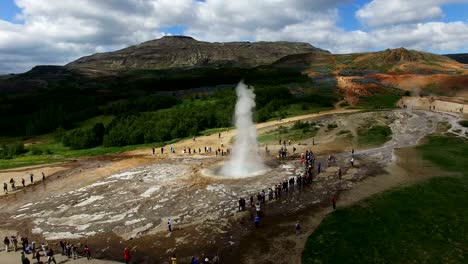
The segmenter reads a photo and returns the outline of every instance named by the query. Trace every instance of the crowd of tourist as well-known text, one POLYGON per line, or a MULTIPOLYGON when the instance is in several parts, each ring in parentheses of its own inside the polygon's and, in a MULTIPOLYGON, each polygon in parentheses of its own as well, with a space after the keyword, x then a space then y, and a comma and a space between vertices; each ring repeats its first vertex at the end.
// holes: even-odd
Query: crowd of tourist
MULTIPOLYGON (((8 187, 8 183, 4 182, 3 185, 3 190, 5 194, 8 194, 8 191, 15 191, 19 189, 14 178, 9 179, 10 189, 8 187)), ((35 183, 34 179, 34 175, 35 174, 31 173, 27 176, 29 176, 30 184, 34 184, 35 183)), ((21 178, 21 182, 22 188, 25 188, 26 186, 26 181, 23 176, 23 178, 21 178)), ((42 180, 44 182, 46 177, 44 172, 41 172, 42 180)))
MULTIPOLYGON (((23 264, 30 264, 32 260, 35 260, 37 264, 46 263, 57 263, 54 256, 55 252, 47 243, 42 243, 39 245, 33 240, 30 244, 27 236, 21 236, 19 242, 18 239, 18 235, 14 236, 6 237, 4 238, 5 252, 7 253, 11 251, 16 252, 21 249, 20 258, 20 262, 23 264), (40 260, 44 257, 44 261, 40 260), (18 241, 20 244, 18 245, 18 241), (31 259, 30 261, 29 256, 31 259)), ((83 250, 80 253, 78 246, 70 243, 60 241, 60 245, 62 249, 62 255, 67 256, 70 258, 77 259, 80 254, 90 259, 91 255, 90 249, 85 245, 83 250)))
MULTIPOLYGON (((201 148, 198 148, 184 147, 182 151, 180 152, 184 155, 189 154, 205 154, 212 153, 213 151, 212 147, 205 146, 203 151, 201 148)), ((230 153, 230 149, 228 148, 224 149, 224 147, 222 143, 220 148, 215 149, 215 154, 216 156, 220 155, 222 156, 229 155, 230 153)), ((177 153, 174 151, 176 151, 174 147, 170 145, 169 149, 169 153, 177 153)), ((152 147, 152 156, 157 155, 156 153, 156 149, 152 147)), ((163 148, 162 146, 160 151, 161 155, 164 154, 164 146, 163 148)))
MULTIPOLYGON (((203 254, 200 256, 192 256, 190 262, 190 264, 220 264, 220 259, 218 255, 216 254, 212 259, 211 257, 211 262, 209 257, 203 254)), ((124 260, 126 264, 130 264, 130 263, 132 259, 132 254, 130 249, 125 247, 124 252, 124 260)), ((172 264, 178 264, 176 254, 173 254, 169 259, 169 263, 172 264)))
MULTIPOLYGON (((266 202, 280 199, 284 195, 292 191, 296 188, 300 189, 307 185, 312 184, 315 176, 323 172, 321 162, 316 162, 316 157, 312 150, 306 150, 306 152, 300 154, 300 161, 303 166, 303 172, 297 176, 292 176, 285 179, 277 184, 271 187, 266 191, 261 189, 256 195, 256 197, 250 196, 249 200, 250 204, 250 208, 255 209, 255 215, 253 219, 255 228, 260 227, 260 221, 263 215, 261 208, 266 202)), ((281 147, 278 152, 278 159, 282 160, 286 158, 288 154, 286 144, 290 145, 291 141, 289 140, 287 144, 285 140, 279 140, 281 147)), ((241 196, 238 201, 238 211, 241 212, 246 210, 246 200, 241 196)), ((336 163, 336 157, 329 155, 327 161, 328 168, 336 163)), ((333 195, 331 202, 333 210, 336 210, 337 197, 333 195)), ((354 166, 354 149, 351 150, 350 166, 354 166)), ((295 231, 297 235, 300 231, 302 227, 298 221, 295 226, 295 231)), ((337 176, 340 181, 342 178, 342 170, 339 166, 337 176)), ((269 153, 268 147, 265 147, 265 151, 269 153)), ((297 150, 293 147, 293 153, 297 150)))

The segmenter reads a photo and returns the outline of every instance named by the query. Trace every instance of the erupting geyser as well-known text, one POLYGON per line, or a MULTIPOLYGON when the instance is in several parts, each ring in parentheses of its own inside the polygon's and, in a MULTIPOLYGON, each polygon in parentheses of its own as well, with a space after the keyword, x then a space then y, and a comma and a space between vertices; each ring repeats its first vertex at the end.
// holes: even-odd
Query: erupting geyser
POLYGON ((241 81, 236 88, 236 92, 238 99, 235 108, 235 125, 237 133, 232 150, 232 154, 229 160, 222 167, 219 172, 221 175, 239 177, 257 175, 262 173, 267 169, 258 153, 257 135, 255 126, 252 119, 252 110, 255 106, 255 96, 253 88, 249 88, 241 81))

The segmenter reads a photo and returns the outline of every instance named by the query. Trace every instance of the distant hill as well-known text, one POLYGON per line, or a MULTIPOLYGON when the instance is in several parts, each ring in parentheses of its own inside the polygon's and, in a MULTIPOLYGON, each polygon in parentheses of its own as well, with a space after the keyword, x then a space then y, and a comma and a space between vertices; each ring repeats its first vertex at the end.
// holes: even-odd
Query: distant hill
POLYGON ((159 39, 154 40, 113 52, 101 53, 83 57, 66 65, 66 69, 78 70, 87 74, 100 74, 113 73, 126 70, 150 70, 176 68, 199 67, 247 67, 249 68, 264 65, 268 65, 281 58, 288 55, 310 52, 316 52, 326 54, 330 52, 316 48, 307 43, 293 42, 238 42, 214 43, 198 41, 190 37, 182 36, 166 36, 159 39))
POLYGON ((448 54, 444 56, 446 56, 461 63, 468 64, 468 53, 462 53, 460 54, 448 54))
POLYGON ((346 75, 363 75, 371 73, 419 73, 423 74, 446 73, 454 73, 462 67, 459 64, 445 56, 402 48, 397 49, 388 49, 383 51, 367 53, 343 54, 329 54, 314 52, 303 54, 288 55, 272 64, 277 67, 295 67, 309 70, 309 72, 322 73, 330 73, 346 75))
MULTIPOLYGON (((334 54, 306 43, 296 42, 239 42, 213 43, 200 41, 184 36, 166 36, 116 51, 96 54, 83 57, 64 66, 37 66, 23 74, 0 77, 0 93, 29 93, 40 90, 49 90, 57 88, 84 88, 104 90, 126 89, 141 90, 179 90, 211 85, 233 83, 243 78, 254 78, 260 74, 265 79, 270 75, 274 76, 278 74, 287 76, 293 72, 305 74, 311 77, 337 78, 338 76, 357 77, 380 74, 411 74, 424 76, 437 74, 456 75, 463 75, 463 81, 468 72, 466 66, 446 56, 401 48, 368 53, 334 54)), ((450 56, 459 60, 466 58, 466 54, 455 54, 450 56)), ((360 86, 368 82, 372 83, 372 88, 379 84, 374 80, 361 81, 360 86)), ((440 87, 445 85, 441 82, 440 87)))
POLYGON ((468 70, 466 66, 448 57, 430 53, 399 48, 376 52, 347 54, 328 54, 313 52, 286 56, 273 63, 271 66, 282 69, 296 69, 306 74, 313 79, 321 80, 326 79, 334 79, 337 87, 348 102, 356 103, 360 97, 378 94, 401 94, 401 91, 415 92, 420 95, 428 95, 459 96, 468 86, 468 70))

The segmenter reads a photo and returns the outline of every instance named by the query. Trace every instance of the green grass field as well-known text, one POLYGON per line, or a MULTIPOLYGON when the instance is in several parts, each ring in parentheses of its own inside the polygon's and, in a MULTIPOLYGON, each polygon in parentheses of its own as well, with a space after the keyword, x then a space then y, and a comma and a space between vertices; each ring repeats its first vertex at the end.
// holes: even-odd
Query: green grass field
POLYGON ((365 96, 360 98, 358 103, 356 107, 366 109, 378 109, 395 108, 398 101, 400 100, 401 96, 396 95, 392 95, 384 94, 383 95, 379 95, 365 96))
POLYGON ((79 122, 77 123, 73 126, 79 128, 88 129, 92 128, 95 124, 99 123, 103 123, 105 127, 106 126, 110 123, 112 122, 112 120, 116 117, 112 116, 108 116, 100 115, 81 122, 79 122))
POLYGON ((391 139, 392 132, 390 128, 391 127, 389 127, 385 125, 381 125, 377 126, 373 126, 369 128, 365 127, 357 129, 357 144, 360 146, 365 147, 381 145, 391 139))
POLYGON ((466 202, 468 198, 468 140, 445 136, 429 136, 425 144, 417 148, 424 159, 429 160, 446 170, 460 173, 460 177, 446 177, 434 178, 409 187, 392 190, 365 200, 349 208, 339 209, 327 217, 309 238, 303 253, 303 263, 441 263, 467 263, 468 251, 468 206, 466 202))
POLYGON ((148 144, 119 147, 111 147, 107 148, 103 147, 99 147, 87 149, 74 150, 64 146, 62 143, 52 142, 53 143, 38 144, 33 147, 44 151, 43 154, 35 155, 30 150, 29 152, 18 156, 12 159, 0 159, 0 169, 4 169, 36 165, 67 161, 65 160, 81 157, 88 157, 109 154, 113 154, 136 149, 154 146, 156 144, 148 144), (46 150, 52 154, 45 153, 46 150))
MULTIPOLYGON (((281 116, 282 113, 284 118, 289 117, 308 114, 317 113, 321 111, 333 110, 333 107, 325 107, 304 103, 300 104, 292 104, 285 107, 279 111, 274 112, 276 116, 281 116)), ((275 120, 275 118, 274 118, 270 120, 275 120)))
MULTIPOLYGON (((5 169, 37 165, 60 162, 82 157, 89 157, 110 154, 114 154, 137 149, 156 147, 158 147, 176 142, 182 139, 177 139, 162 143, 152 143, 119 147, 104 147, 100 146, 95 148, 75 150, 65 146, 61 143, 54 140, 53 136, 49 134, 46 136, 35 137, 34 140, 39 140, 42 142, 27 147, 28 152, 17 156, 11 159, 0 159, 0 169, 5 169), (34 154, 34 152, 40 153, 42 154, 34 154)), ((208 134, 208 130, 203 132, 208 134)))
POLYGON ((292 127, 291 128, 285 127, 280 127, 272 132, 259 135, 257 139, 258 139, 259 143, 266 144, 278 144, 279 140, 290 140, 296 143, 301 140, 313 138, 317 134, 318 130, 314 125, 307 125, 302 128, 292 127))

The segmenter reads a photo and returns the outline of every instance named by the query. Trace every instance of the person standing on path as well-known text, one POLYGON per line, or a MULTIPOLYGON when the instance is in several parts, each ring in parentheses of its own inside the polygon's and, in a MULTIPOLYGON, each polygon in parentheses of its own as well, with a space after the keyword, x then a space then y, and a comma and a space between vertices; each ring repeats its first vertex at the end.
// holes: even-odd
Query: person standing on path
POLYGON ((60 241, 59 244, 61 248, 61 254, 64 255, 66 254, 65 243, 62 241, 60 241))
POLYGON ((299 222, 300 221, 298 221, 295 226, 295 229, 296 235, 299 235, 301 231, 301 226, 299 222))
POLYGON ((30 180, 31 184, 34 184, 34 175, 32 172, 30 175, 30 180))
POLYGON ((260 217, 262 216, 261 207, 260 203, 258 201, 255 205, 256 209, 256 214, 259 218, 260 217))
POLYGON ((88 261, 91 257, 91 252, 88 246, 86 244, 84 248, 84 253, 88 261))
POLYGON ((57 263, 54 257, 54 253, 52 249, 50 247, 47 251, 46 255, 48 258, 48 264, 49 264, 53 261, 56 264, 57 264, 57 263))
POLYGON ((167 224, 168 226, 168 231, 171 232, 172 232, 172 221, 169 217, 167 224))
POLYGON ((171 264, 177 264, 177 259, 175 254, 172 254, 174 255, 170 258, 171 264))
POLYGON ((10 241, 8 237, 5 237, 4 239, 5 251, 8 252, 9 252, 9 249, 10 241))
POLYGON ((130 250, 126 247, 124 250, 124 260, 126 264, 129 264, 131 260, 131 255, 130 250))
POLYGON ((220 262, 220 260, 218 255, 217 253, 213 259, 213 263, 215 264, 219 264, 220 262))
POLYGON ((352 167, 354 167, 354 158, 352 157, 350 161, 352 167))
POLYGON ((257 215, 255 218, 254 223, 256 228, 260 227, 259 226, 260 221, 260 217, 257 215))
POLYGON ((40 260, 41 256, 40 252, 41 251, 37 250, 34 255, 34 257, 37 261, 38 264, 42 262, 40 260))
POLYGON ((336 210, 336 204, 337 200, 336 196, 334 196, 331 201, 332 201, 333 209, 334 210, 336 210))
POLYGON ((21 262, 23 264, 30 264, 30 262, 28 258, 26 256, 24 251, 22 251, 20 256, 21 262))
POLYGON ((25 181, 23 177, 21 180, 21 182, 24 189, 25 186, 25 181))
POLYGON ((16 190, 15 184, 15 180, 12 178, 11 177, 10 182, 12 191, 16 190))
POLYGON ((6 182, 4 182, 3 187, 4 192, 7 194, 8 192, 8 186, 6 182))
POLYGON ((46 178, 44 172, 41 172, 42 176, 42 180, 45 181, 46 178))
POLYGON ((18 241, 16 236, 12 236, 11 239, 11 241, 13 245, 14 252, 16 252, 18 248, 18 241))

